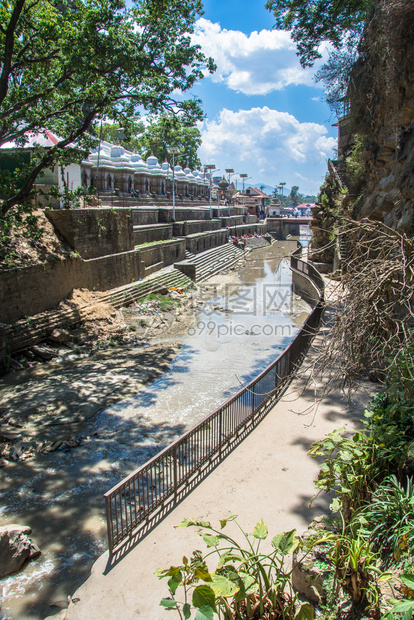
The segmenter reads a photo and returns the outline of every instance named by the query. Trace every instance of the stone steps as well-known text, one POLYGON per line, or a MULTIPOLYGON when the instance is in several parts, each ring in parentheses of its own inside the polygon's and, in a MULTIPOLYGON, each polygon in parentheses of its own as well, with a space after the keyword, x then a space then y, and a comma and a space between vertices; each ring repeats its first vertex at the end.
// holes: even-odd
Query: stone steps
MULTIPOLYGON (((196 271, 195 281, 202 281, 221 271, 228 269, 241 259, 244 255, 244 251, 232 244, 228 244, 211 249, 196 255, 186 252, 186 259, 184 263, 191 263, 195 265, 196 271)), ((179 269, 180 263, 174 265, 179 269)))
MULTIPOLYGON (((47 311, 5 327, 5 337, 11 353, 21 350, 45 340, 54 329, 81 323, 88 314, 88 304, 75 309, 70 307, 63 310, 47 311)), ((185 288, 192 284, 191 280, 177 270, 170 271, 106 292, 97 302, 102 303, 109 303, 117 308, 130 304, 150 293, 155 293, 166 288, 185 288)))

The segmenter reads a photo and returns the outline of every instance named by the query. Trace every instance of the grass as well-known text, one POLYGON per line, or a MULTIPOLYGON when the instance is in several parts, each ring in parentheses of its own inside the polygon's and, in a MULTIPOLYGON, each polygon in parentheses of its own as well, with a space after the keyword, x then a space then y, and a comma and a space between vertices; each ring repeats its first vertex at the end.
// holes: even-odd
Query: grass
POLYGON ((151 293, 139 300, 140 304, 145 303, 154 302, 160 309, 162 311, 167 311, 172 309, 172 308, 181 306, 181 301, 177 299, 171 299, 168 295, 164 295, 157 293, 151 293))

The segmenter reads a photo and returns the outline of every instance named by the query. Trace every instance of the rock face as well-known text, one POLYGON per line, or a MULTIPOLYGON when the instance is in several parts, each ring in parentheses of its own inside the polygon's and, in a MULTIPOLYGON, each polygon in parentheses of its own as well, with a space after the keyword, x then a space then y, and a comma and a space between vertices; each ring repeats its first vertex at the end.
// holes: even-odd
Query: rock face
POLYGON ((0 578, 17 571, 21 568, 25 561, 37 558, 41 553, 40 549, 34 544, 28 536, 31 532, 31 528, 29 527, 12 524, 0 527, 0 578))
POLYGON ((338 174, 328 165, 329 175, 318 198, 317 212, 313 212, 312 233, 312 248, 322 254, 315 259, 329 262, 329 256, 324 256, 322 248, 333 232, 338 216, 347 215, 357 220, 368 218, 382 222, 391 228, 409 236, 414 236, 414 64, 412 60, 414 52, 414 4, 412 0, 375 0, 371 13, 366 22, 359 50, 359 58, 353 66, 347 94, 350 109, 338 122, 338 160, 335 164, 338 174), (335 186, 335 176, 339 178, 348 192, 348 196, 342 196, 339 188, 335 186))
POLYGON ((359 202, 356 214, 357 218, 369 217, 380 220, 391 227, 410 236, 414 234, 414 65, 412 61, 414 50, 414 3, 410 0, 378 0, 374 4, 374 10, 365 27, 361 57, 353 78, 355 91, 351 98, 351 117, 354 132, 366 137, 366 144, 363 156, 366 171, 363 192, 363 199, 359 202))

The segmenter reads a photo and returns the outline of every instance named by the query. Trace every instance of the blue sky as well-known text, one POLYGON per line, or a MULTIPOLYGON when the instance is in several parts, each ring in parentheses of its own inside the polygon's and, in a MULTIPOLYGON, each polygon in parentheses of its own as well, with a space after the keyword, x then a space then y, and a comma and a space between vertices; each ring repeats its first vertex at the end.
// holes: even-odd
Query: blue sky
MULTIPOLYGON (((215 164, 218 169, 232 168, 238 173, 247 173, 251 178, 247 184, 263 183, 274 186, 284 180, 287 189, 298 184, 302 193, 316 194, 325 176, 327 158, 333 156, 333 150, 336 146, 336 128, 331 126, 335 121, 323 99, 323 89, 313 81, 316 68, 303 70, 297 58, 295 45, 290 39, 289 33, 272 31, 273 17, 264 7, 265 0, 204 0, 205 15, 198 20, 194 41, 200 44, 205 54, 214 58, 218 68, 213 76, 208 75, 192 89, 192 94, 202 99, 206 120, 200 127, 203 139, 199 154, 202 164, 215 164)), ((321 49, 325 57, 327 49, 321 49)))

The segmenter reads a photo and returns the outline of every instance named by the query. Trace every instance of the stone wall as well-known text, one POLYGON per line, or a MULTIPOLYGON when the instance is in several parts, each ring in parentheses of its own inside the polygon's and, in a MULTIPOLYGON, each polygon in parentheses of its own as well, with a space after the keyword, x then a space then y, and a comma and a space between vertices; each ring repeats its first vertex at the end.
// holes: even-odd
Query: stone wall
POLYGON ((75 251, 79 252, 82 258, 87 259, 132 250, 134 246, 132 213, 130 209, 119 209, 99 208, 101 209, 45 210, 46 215, 56 229, 75 251))
POLYGON ((186 244, 186 249, 194 254, 196 254, 217 246, 222 245, 227 242, 228 232, 227 230, 217 230, 219 231, 206 232, 187 236, 184 240, 186 244))
POLYGON ((145 226, 134 226, 134 245, 139 245, 144 243, 153 242, 161 240, 165 240, 172 239, 173 235, 173 224, 152 224, 145 226))
POLYGON ((146 208, 143 207, 139 208, 131 208, 132 216, 132 220, 133 226, 143 225, 156 224, 159 222, 158 215, 158 207, 148 207, 146 208))
POLYGON ((4 323, 11 323, 23 318, 52 308, 70 294, 74 288, 86 288, 90 290, 105 291, 136 281, 148 275, 150 268, 157 265, 157 269, 184 259, 186 246, 184 238, 127 252, 86 260, 80 258, 68 259, 52 264, 47 264, 12 270, 0 273, 0 287, 3 293, 0 302, 0 315, 4 323))
POLYGON ((213 220, 208 220, 177 222, 174 223, 173 228, 173 233, 175 237, 184 236, 191 234, 195 234, 208 231, 218 230, 222 227, 219 219, 213 220))

